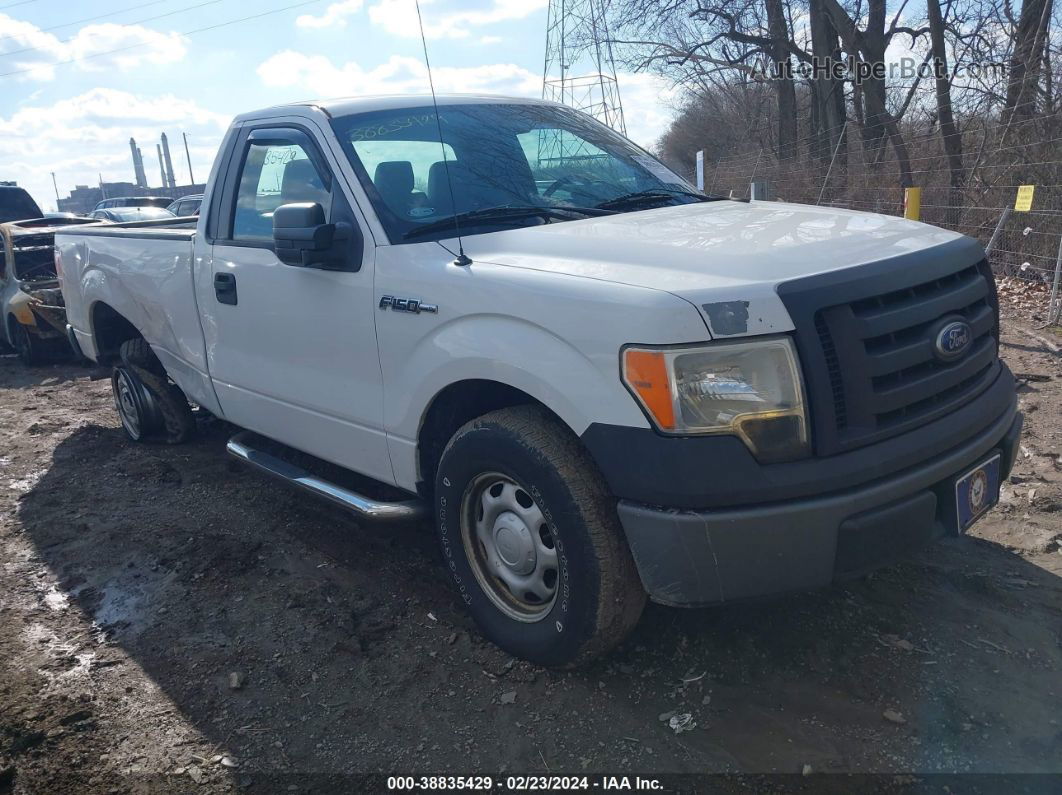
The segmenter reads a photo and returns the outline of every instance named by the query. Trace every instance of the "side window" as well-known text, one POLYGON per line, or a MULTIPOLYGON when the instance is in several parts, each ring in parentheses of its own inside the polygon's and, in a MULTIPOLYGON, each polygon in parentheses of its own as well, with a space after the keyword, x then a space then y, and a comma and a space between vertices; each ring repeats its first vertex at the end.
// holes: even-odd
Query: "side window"
POLYGON ((301 202, 316 202, 321 204, 325 211, 326 218, 330 217, 332 197, 303 147, 292 143, 250 141, 238 185, 233 219, 232 240, 267 242, 272 239, 272 214, 282 204, 301 202))

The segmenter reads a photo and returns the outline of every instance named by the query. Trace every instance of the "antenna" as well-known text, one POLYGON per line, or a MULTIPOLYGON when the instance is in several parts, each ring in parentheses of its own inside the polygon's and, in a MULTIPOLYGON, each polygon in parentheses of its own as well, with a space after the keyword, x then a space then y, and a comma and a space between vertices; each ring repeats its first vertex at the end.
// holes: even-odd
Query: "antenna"
POLYGON ((443 163, 454 216, 454 223, 459 252, 452 264, 464 267, 472 264, 472 260, 466 256, 463 247, 463 242, 460 232, 460 226, 457 216, 457 208, 454 196, 453 184, 446 154, 446 148, 443 137, 439 109, 435 93, 425 33, 419 4, 419 0, 415 0, 416 9, 424 56, 432 99, 443 163))

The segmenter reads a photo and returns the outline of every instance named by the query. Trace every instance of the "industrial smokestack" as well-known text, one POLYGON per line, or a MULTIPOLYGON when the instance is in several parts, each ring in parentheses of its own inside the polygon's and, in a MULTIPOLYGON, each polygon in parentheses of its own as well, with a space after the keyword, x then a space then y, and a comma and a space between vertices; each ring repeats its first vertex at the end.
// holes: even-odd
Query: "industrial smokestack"
POLYGON ((194 176, 192 170, 192 163, 190 157, 190 152, 188 144, 187 133, 182 133, 188 166, 189 172, 189 185, 195 185, 194 176))
POLYGON ((162 183, 162 187, 167 187, 167 177, 163 157, 162 149, 160 144, 156 144, 157 153, 162 183))
POLYGON ((165 161, 165 173, 166 179, 164 186, 171 188, 176 188, 176 181, 166 134, 162 132, 161 139, 161 146, 165 161))
POLYGON ((135 177, 135 184, 139 187, 147 187, 146 175, 144 171, 143 159, 141 151, 136 145, 135 139, 131 137, 129 141, 132 155, 135 177))

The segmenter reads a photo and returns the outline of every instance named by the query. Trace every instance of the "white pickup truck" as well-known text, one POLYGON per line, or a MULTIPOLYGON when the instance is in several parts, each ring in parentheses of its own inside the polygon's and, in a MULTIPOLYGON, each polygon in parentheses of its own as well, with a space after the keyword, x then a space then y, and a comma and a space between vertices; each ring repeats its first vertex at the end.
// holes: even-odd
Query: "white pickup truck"
POLYGON ((432 511, 446 566, 463 601, 486 635, 515 655, 549 665, 573 665, 610 649, 635 626, 647 598, 669 605, 704 605, 817 587, 881 564, 942 535, 961 533, 993 504, 1014 460, 1021 426, 1012 376, 998 358, 998 310, 993 277, 977 241, 937 228, 888 216, 782 203, 733 201, 701 195, 650 155, 588 117, 551 102, 468 96, 431 98, 392 97, 295 104, 238 116, 220 147, 198 219, 57 230, 56 251, 73 342, 89 358, 114 365, 113 388, 122 424, 131 439, 185 440, 196 426, 190 403, 243 429, 227 445, 233 455, 376 521, 407 520, 432 511), (384 502, 323 476, 301 458, 350 470, 408 493, 408 499, 384 502))

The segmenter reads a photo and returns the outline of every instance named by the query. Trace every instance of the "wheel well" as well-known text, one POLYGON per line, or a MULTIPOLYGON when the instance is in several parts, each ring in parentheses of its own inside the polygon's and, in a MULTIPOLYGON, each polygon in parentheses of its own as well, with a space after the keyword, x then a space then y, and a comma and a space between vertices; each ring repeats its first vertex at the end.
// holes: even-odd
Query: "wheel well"
POLYGON ((91 313, 91 324, 98 354, 99 361, 104 362, 111 360, 118 356, 118 352, 122 343, 130 339, 134 339, 142 336, 133 324, 106 303, 98 302, 93 307, 91 313))
POLYGON ((452 383, 436 395, 424 416, 418 437, 418 491, 424 496, 430 495, 433 489, 437 467, 443 451, 454 433, 466 423, 489 412, 518 405, 532 404, 546 406, 530 395, 516 388, 495 381, 473 379, 452 383))

